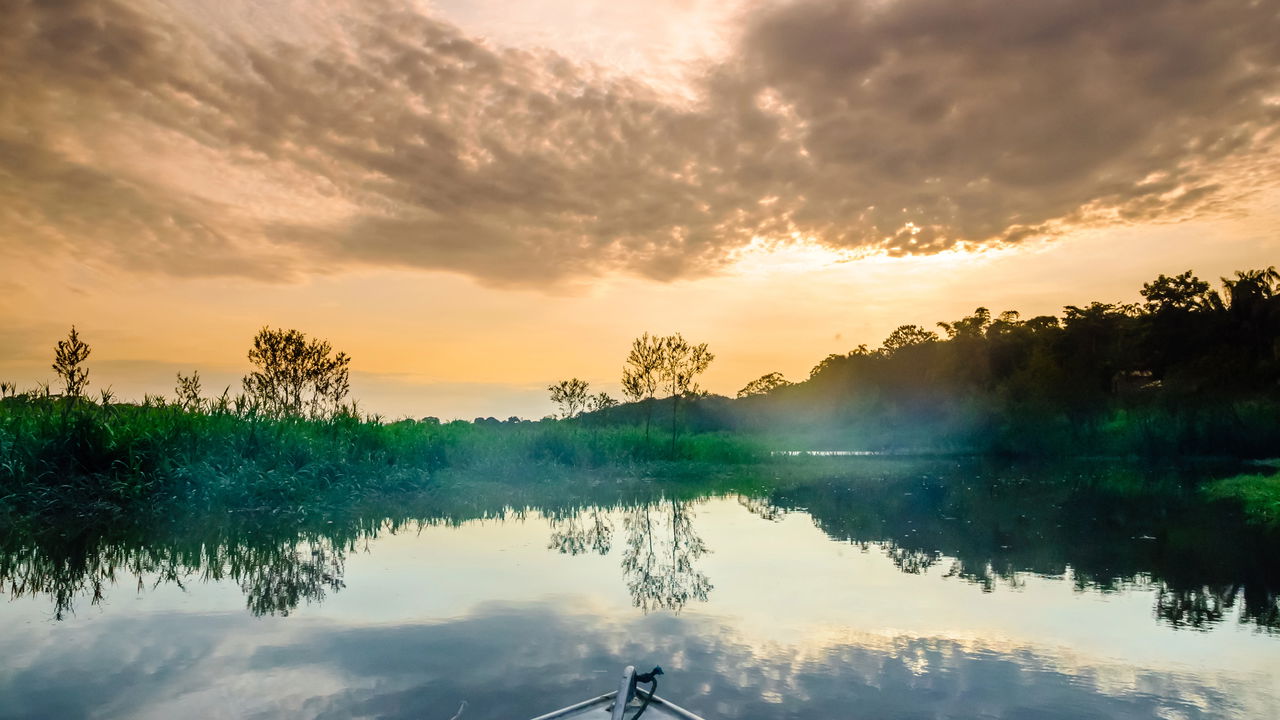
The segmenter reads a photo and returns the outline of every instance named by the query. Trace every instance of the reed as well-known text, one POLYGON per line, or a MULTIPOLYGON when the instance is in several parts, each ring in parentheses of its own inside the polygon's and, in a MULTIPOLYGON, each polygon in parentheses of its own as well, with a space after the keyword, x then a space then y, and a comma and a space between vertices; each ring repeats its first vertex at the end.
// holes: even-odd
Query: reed
POLYGON ((641 427, 592 425, 585 420, 498 423, 387 421, 349 411, 322 418, 279 417, 262 413, 251 403, 215 399, 195 409, 153 398, 141 404, 116 404, 30 393, 0 400, 0 518, 57 514, 87 517, 118 513, 131 508, 178 503, 240 508, 285 507, 329 501, 345 503, 364 496, 428 489, 446 468, 505 476, 526 476, 536 467, 627 467, 668 461, 745 462, 767 457, 763 448, 743 437, 722 432, 684 435, 673 449, 665 442, 647 440, 641 427))

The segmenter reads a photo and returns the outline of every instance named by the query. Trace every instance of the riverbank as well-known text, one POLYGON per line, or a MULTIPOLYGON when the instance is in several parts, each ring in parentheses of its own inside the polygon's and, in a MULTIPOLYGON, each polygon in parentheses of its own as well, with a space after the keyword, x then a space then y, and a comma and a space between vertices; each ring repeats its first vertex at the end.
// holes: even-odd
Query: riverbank
MULTIPOLYGON (((21 396, 0 401, 0 523, 109 523, 124 515, 171 514, 198 508, 203 513, 327 514, 371 502, 430 493, 464 505, 552 505, 584 497, 625 500, 629 493, 652 493, 657 483, 665 494, 678 495, 684 483, 704 492, 754 492, 769 488, 776 477, 817 482, 848 472, 846 455, 799 455, 775 450, 794 438, 722 431, 681 432, 673 443, 669 434, 637 424, 610 424, 590 415, 571 421, 384 422, 377 418, 340 414, 323 419, 275 418, 215 405, 206 411, 190 412, 170 403, 116 404, 21 396)), ((1256 520, 1273 523, 1280 512, 1280 479, 1237 469, 1212 474, 1219 479, 1202 494, 1206 501, 1239 503, 1256 520)), ((902 471, 901 454, 859 455, 859 475, 888 477, 902 471)), ((925 454, 934 463, 960 462, 974 454, 925 454)), ((1063 462, 1045 458, 1031 462, 1063 462)))
POLYGON ((113 514, 139 507, 178 504, 234 509, 357 502, 362 497, 430 489, 445 471, 463 471, 490 477, 553 475, 566 468, 585 469, 606 468, 635 475, 650 465, 674 462, 733 464, 767 459, 768 452, 749 438, 721 432, 671 436, 630 426, 606 426, 589 422, 529 421, 478 423, 390 422, 343 413, 324 419, 274 418, 228 408, 192 413, 172 404, 105 404, 49 398, 16 397, 0 401, 0 516, 73 515, 87 517, 113 514))

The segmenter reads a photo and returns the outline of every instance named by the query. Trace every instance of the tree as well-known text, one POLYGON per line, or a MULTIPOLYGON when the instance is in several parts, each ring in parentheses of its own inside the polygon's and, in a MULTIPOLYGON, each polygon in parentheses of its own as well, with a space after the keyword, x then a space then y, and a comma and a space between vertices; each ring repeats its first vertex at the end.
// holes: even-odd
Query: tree
POLYGON ((1274 266, 1259 270, 1237 271, 1235 279, 1221 278, 1226 289, 1230 306, 1233 312, 1249 312, 1257 305, 1280 294, 1280 272, 1274 266))
POLYGON ((990 309, 983 307, 975 308, 974 314, 953 322, 938 322, 937 326, 944 330, 950 339, 976 339, 982 337, 991 322, 990 309))
POLYGON ((278 330, 265 327, 255 336, 248 358, 258 369, 244 377, 242 383, 246 394, 256 401, 265 412, 277 416, 301 416, 322 417, 340 411, 343 399, 349 394, 349 373, 350 357, 342 352, 335 353, 328 342, 317 339, 309 341, 304 333, 296 330, 278 330))
POLYGON ((1236 271, 1234 279, 1222 279, 1229 303, 1229 315, 1232 320, 1231 332, 1238 345, 1249 348, 1249 353, 1256 361, 1266 356, 1275 357, 1280 356, 1277 334, 1280 334, 1280 274, 1274 266, 1258 270, 1236 271))
POLYGON ((871 355, 866 344, 860 344, 854 349, 843 355, 834 353, 830 354, 810 370, 810 379, 813 379, 836 368, 846 365, 855 358, 865 358, 871 355))
POLYGON ((589 397, 587 404, 587 410, 594 413, 606 411, 618 405, 618 401, 607 393, 603 391, 589 397))
POLYGON ((1150 283, 1144 283, 1141 293, 1145 300, 1144 305, 1148 312, 1155 314, 1166 313, 1175 311, 1189 312, 1220 307, 1221 301, 1216 292, 1211 291, 1209 283, 1201 280, 1193 275, 1192 270, 1171 277, 1162 274, 1150 283))
POLYGON ((672 401, 672 429, 671 450, 674 455, 677 435, 677 424, 679 399, 688 393, 697 393, 696 377, 705 371, 714 358, 706 343, 695 345, 688 343, 680 333, 662 338, 662 351, 661 378, 666 388, 670 390, 672 401))
POLYGON ((761 395, 765 395, 780 387, 791 385, 790 381, 786 380, 782 374, 778 372, 773 372, 762 376, 750 382, 737 392, 737 397, 740 398, 761 395))
POLYGON ((633 402, 645 402, 646 408, 645 438, 648 443, 652 416, 652 401, 661 383, 664 351, 664 339, 645 332, 641 337, 634 340, 623 369, 622 384, 624 395, 633 402))
POLYGON ((883 342, 880 352, 881 356, 890 357, 902 349, 914 346, 938 341, 939 337, 935 332, 927 330, 917 325, 902 325, 895 329, 883 342))
POLYGON ((1235 279, 1221 278, 1227 295, 1231 315, 1251 332, 1261 332, 1268 319, 1276 317, 1277 311, 1276 301, 1280 296, 1280 274, 1274 266, 1259 270, 1237 271, 1235 279))
POLYGON ((588 398, 588 383, 577 378, 573 378, 548 386, 551 396, 551 400, 560 407, 560 416, 565 419, 571 419, 577 416, 587 406, 588 398))
POLYGON ((91 348, 79 338, 74 324, 69 331, 68 339, 58 341, 55 351, 55 358, 52 368, 64 384, 66 396, 75 398, 82 397, 84 388, 88 385, 88 370, 82 366, 84 362, 91 354, 91 348))

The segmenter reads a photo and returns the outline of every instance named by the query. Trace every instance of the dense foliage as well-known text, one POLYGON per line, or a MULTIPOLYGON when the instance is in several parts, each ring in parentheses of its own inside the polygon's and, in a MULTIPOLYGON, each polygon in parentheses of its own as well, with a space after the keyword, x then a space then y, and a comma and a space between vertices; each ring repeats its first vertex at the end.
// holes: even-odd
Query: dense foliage
POLYGON ((988 452, 1172 453, 1274 455, 1280 448, 1280 272, 1272 268, 1235 273, 1219 293, 1190 273, 1160 277, 1143 287, 1144 304, 1095 303, 1066 307, 1061 317, 1041 316, 1023 320, 1015 311, 994 316, 984 307, 955 322, 937 323, 945 337, 917 326, 901 326, 875 351, 862 346, 847 354, 829 356, 814 368, 808 381, 778 386, 763 394, 752 393, 719 412, 722 422, 735 427, 804 430, 813 442, 866 448, 949 449, 988 452))

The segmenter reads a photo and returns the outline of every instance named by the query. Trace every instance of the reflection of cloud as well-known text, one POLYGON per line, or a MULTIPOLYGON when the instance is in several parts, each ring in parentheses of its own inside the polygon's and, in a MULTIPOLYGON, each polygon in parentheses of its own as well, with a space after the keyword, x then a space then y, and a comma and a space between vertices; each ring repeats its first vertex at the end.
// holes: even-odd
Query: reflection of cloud
POLYGON ((25 649, 23 654, 5 656, 0 663, 0 718, 67 718, 91 716, 138 716, 137 711, 176 692, 193 692, 217 664, 211 661, 225 637, 245 630, 239 616, 201 616, 198 623, 184 615, 166 614, 83 625, 74 643, 62 641, 62 634, 44 636, 29 627, 5 627, 5 647, 25 649))
POLYGON ((700 80, 694 103, 552 53, 498 48, 393 0, 309 6, 289 36, 150 0, 75 0, 63 3, 0 0, 5 29, 0 35, 0 134, 0 234, 6 243, 55 246, 129 267, 174 274, 277 278, 364 264, 453 270, 493 283, 537 286, 617 270, 663 279, 708 272, 755 237, 811 236, 828 247, 929 254, 965 243, 1014 242, 1070 222, 1160 220, 1217 208, 1243 190, 1221 168, 1239 165, 1265 178, 1280 121, 1279 20, 1270 4, 1238 1, 1109 3, 906 0, 881 4, 818 0, 758 9, 744 18, 739 44, 700 80))
POLYGON ((48 644, 32 654, 5 657, 0 689, 6 711, 33 716, 76 716, 104 710, 106 715, 145 716, 176 707, 195 717, 225 712, 229 700, 241 715, 332 717, 427 717, 467 699, 469 717, 520 718, 603 692, 618 666, 660 662, 667 670, 663 694, 709 717, 846 717, 851 706, 867 717, 1037 717, 1069 709, 1073 717, 1200 717, 1241 712, 1264 717, 1268 700, 1249 691, 1244 680, 1203 681, 1166 673, 1085 665, 1063 673, 1055 656, 1023 648, 1000 649, 932 638, 838 638, 816 649, 785 645, 752 646, 726 627, 705 618, 657 615, 623 621, 608 621, 584 608, 531 604, 488 604, 459 619, 433 624, 385 626, 340 626, 298 619, 265 624, 240 616, 174 615, 104 620, 80 627, 75 643, 48 644), (237 690, 210 693, 215 686, 237 690))

